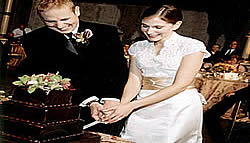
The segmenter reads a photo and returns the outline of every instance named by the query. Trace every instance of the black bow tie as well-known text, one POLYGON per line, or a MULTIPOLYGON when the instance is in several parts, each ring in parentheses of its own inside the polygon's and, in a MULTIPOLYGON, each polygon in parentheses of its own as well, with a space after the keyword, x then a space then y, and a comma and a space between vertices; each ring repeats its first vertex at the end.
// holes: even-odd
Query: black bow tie
POLYGON ((73 45, 76 46, 77 42, 76 44, 76 40, 77 39, 73 38, 73 33, 72 32, 65 34, 66 36, 67 34, 68 40, 70 40, 73 45))

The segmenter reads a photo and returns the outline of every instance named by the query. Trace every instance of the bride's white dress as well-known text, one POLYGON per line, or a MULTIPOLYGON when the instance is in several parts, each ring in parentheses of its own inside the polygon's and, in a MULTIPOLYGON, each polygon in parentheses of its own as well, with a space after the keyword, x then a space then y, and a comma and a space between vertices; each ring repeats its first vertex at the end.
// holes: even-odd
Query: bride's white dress
MULTIPOLYGON (((136 142, 137 143, 202 143, 202 120, 203 116, 202 105, 199 94, 195 88, 191 89, 188 89, 168 99, 156 104, 134 111, 129 117, 121 134, 122 137, 136 142)), ((206 50, 205 45, 200 41, 187 37, 182 36, 174 32, 169 39, 165 43, 159 54, 155 56, 154 45, 152 42, 148 42, 147 40, 134 43, 129 50, 129 54, 136 57, 136 62, 137 66, 142 72, 143 76, 148 77, 172 77, 168 84, 171 85, 173 82, 183 56, 197 52, 205 52, 204 57, 208 57, 210 54, 206 50)), ((141 90, 137 97, 139 99, 149 95, 157 91, 158 90, 141 90)))

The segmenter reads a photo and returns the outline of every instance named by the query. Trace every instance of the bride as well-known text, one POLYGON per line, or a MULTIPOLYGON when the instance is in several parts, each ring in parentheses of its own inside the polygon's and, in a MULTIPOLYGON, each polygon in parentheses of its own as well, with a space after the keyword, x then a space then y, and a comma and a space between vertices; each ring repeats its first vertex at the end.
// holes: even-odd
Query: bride
POLYGON ((123 92, 123 95, 120 104, 112 107, 106 108, 102 111, 107 114, 102 120, 108 123, 116 122, 129 115, 126 124, 121 133, 121 137, 140 143, 202 143, 202 104, 200 100, 200 95, 192 84, 195 76, 200 69, 204 57, 209 57, 210 54, 207 52, 204 43, 198 40, 180 35, 175 32, 181 25, 183 16, 180 10, 174 6, 170 5, 165 5, 158 7, 151 7, 144 12, 141 22, 141 30, 147 38, 147 40, 137 42, 131 45, 128 51, 130 56, 130 67, 129 78, 123 92))

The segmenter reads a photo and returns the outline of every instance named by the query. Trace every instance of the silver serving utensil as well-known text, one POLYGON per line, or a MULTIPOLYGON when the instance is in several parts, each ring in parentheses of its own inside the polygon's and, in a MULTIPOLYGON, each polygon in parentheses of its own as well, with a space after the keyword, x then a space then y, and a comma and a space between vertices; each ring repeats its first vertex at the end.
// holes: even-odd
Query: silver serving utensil
POLYGON ((98 124, 102 122, 97 121, 93 121, 95 122, 92 122, 83 126, 83 130, 87 129, 88 128, 98 124))

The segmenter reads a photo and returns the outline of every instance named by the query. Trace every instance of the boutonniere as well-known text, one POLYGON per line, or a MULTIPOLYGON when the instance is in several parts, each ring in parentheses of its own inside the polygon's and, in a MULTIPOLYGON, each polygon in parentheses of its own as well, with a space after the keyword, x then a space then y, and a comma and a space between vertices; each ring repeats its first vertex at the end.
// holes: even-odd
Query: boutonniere
POLYGON ((75 38, 76 38, 76 42, 78 43, 87 44, 89 43, 89 37, 90 39, 93 35, 92 31, 89 29, 85 29, 83 32, 74 34, 75 38))

